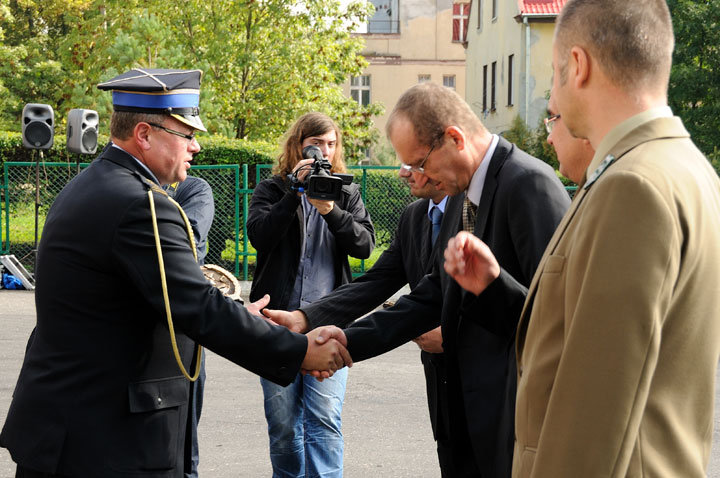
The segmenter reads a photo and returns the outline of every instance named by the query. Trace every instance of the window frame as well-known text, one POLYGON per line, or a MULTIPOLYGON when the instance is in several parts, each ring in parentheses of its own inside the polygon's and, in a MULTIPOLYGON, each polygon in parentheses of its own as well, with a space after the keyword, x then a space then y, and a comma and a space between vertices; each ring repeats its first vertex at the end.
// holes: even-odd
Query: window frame
POLYGON ((371 75, 363 75, 351 76, 350 83, 350 97, 362 107, 367 106, 372 102, 371 97, 372 93, 371 84, 371 75), (363 92, 367 91, 367 103, 363 104, 363 92), (357 92, 357 98, 353 97, 353 92, 357 92))
POLYGON ((491 62, 491 83, 490 106, 490 111, 495 112, 497 104, 496 101, 497 69, 497 61, 491 62))
POLYGON ((508 92, 507 106, 514 106, 513 90, 514 58, 514 54, 510 54, 508 57, 508 87, 507 94, 508 92))

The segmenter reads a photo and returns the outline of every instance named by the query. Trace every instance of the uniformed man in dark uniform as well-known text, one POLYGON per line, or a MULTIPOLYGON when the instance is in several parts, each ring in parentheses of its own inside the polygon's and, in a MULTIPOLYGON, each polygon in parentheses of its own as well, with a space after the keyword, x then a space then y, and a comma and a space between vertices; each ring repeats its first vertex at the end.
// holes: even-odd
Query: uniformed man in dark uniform
MULTIPOLYGON (((198 343, 257 374, 283 385, 292 381, 299 370, 322 368, 332 372, 351 360, 338 339, 328 347, 316 345, 317 334, 300 335, 256 317, 208 283, 195 260, 191 228, 178 206, 159 186, 183 180, 193 155, 201 149, 193 133, 205 130, 198 111, 201 70, 132 70, 98 86, 113 91, 114 113, 111 122, 111 142, 96 160, 63 189, 49 211, 39 247, 36 271, 37 326, 27 351, 0 440, 18 466, 18 477, 182 477, 187 465, 185 455, 189 386, 197 368, 198 343)), ((340 329, 327 329, 319 333, 345 340, 340 329)))

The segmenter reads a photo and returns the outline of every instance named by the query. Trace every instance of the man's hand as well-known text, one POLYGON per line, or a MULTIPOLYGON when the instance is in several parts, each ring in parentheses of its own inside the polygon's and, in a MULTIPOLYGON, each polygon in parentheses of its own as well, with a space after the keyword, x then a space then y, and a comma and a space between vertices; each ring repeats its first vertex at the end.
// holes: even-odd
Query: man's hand
POLYGON ((308 330, 309 326, 306 316, 301 310, 296 310, 292 312, 288 312, 283 310, 264 309, 263 314, 275 324, 284 326, 293 332, 304 333, 308 330))
POLYGON ((424 351, 437 354, 444 351, 442 346, 443 340, 442 338, 441 327, 438 327, 412 340, 424 351))
POLYGON ((347 340, 342 330, 334 326, 325 326, 314 329, 307 334, 308 344, 307 352, 301 366, 304 374, 312 370, 311 374, 317 378, 321 379, 330 377, 336 371, 344 366, 352 367, 352 360, 346 348, 347 344, 347 340))
POLYGON ((245 307, 247 311, 251 314, 255 316, 263 317, 261 310, 268 304, 270 300, 270 296, 266 293, 262 298, 246 306, 245 307))
POLYGON ((313 199, 308 197, 308 200, 318 211, 323 216, 327 214, 333 209, 334 205, 334 201, 321 200, 317 199, 313 199))
POLYGON ((485 288, 500 275, 500 266, 488 246, 475 236, 462 230, 455 237, 450 240, 444 253, 445 262, 444 267, 446 272, 464 289, 478 296, 485 288))

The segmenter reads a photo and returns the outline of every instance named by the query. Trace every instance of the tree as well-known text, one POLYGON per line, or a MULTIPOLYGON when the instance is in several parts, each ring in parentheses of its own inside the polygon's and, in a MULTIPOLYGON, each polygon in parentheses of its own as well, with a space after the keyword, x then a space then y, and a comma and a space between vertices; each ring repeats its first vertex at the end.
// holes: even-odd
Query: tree
POLYGON ((58 42, 71 28, 75 15, 89 4, 89 0, 0 0, 0 126, 19 125, 20 114, 25 103, 32 102, 56 105, 63 100, 63 71, 56 54, 58 42))
POLYGON ((218 130, 229 136, 265 140, 276 140, 300 114, 312 110, 322 111, 337 119, 346 134, 349 152, 354 155, 374 141, 369 134, 372 115, 381 113, 377 105, 365 109, 342 95, 340 85, 351 75, 359 75, 366 63, 359 54, 364 42, 359 38, 351 36, 351 31, 370 14, 370 6, 361 2, 350 3, 344 10, 337 0, 307 0, 301 3, 282 0, 247 1, 239 4, 232 0, 213 1, 190 0, 191 7, 185 4, 164 10, 169 18, 181 19, 170 24, 177 26, 176 34, 185 40, 184 45, 206 72, 205 84, 210 87, 203 99, 218 130))
POLYGON ((110 96, 95 89, 96 84, 130 68, 201 68, 204 72, 201 106, 204 119, 211 132, 233 137, 275 142, 297 116, 311 110, 324 111, 337 120, 344 132, 349 156, 357 157, 376 140, 371 125, 372 116, 381 113, 381 106, 362 107, 342 95, 340 86, 350 75, 359 75, 366 62, 359 53, 363 45, 363 39, 351 36, 351 31, 368 16, 372 7, 360 0, 343 7, 338 0, 230 0, 167 2, 150 0, 0 0, 0 61, 0 83, 0 106, 0 124, 16 121, 25 102, 43 102, 53 105, 60 119, 72 107, 96 109, 106 119, 111 111, 110 96))
POLYGON ((676 41, 669 90, 669 103, 675 113, 682 118, 695 143, 711 160, 720 174, 720 152, 717 148, 717 140, 720 124, 720 0, 667 0, 672 15, 676 41))

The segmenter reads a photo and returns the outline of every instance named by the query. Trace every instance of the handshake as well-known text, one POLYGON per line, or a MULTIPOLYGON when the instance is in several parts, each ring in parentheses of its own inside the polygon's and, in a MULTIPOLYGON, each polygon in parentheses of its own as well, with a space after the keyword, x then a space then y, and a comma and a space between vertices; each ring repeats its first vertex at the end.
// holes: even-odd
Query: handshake
POLYGON ((319 327, 307 332, 309 326, 304 313, 298 310, 291 312, 279 310, 263 309, 269 302, 269 296, 265 294, 263 298, 247 306, 248 311, 254 315, 264 317, 267 321, 276 325, 284 326, 295 333, 306 333, 308 341, 308 348, 302 364, 302 373, 311 375, 320 380, 331 377, 335 372, 345 366, 352 367, 352 359, 347 349, 347 339, 343 331, 335 326, 327 326, 319 327))

